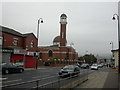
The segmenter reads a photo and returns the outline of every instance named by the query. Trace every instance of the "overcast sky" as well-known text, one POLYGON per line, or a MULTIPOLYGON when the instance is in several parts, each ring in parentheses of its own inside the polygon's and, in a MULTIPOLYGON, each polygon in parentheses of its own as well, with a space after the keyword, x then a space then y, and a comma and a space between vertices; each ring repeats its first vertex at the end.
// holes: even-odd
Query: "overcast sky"
POLYGON ((3 2, 2 5, 2 22, 0 22, 1 25, 14 29, 24 34, 24 33, 28 33, 33 32, 36 36, 37 26, 37 21, 39 18, 43 18, 44 22, 43 24, 40 24, 39 44, 41 46, 48 46, 53 44, 53 40, 56 36, 60 35, 60 22, 59 24, 61 14, 64 13, 67 15, 67 23, 68 21, 66 33, 67 31, 67 44, 69 47, 70 43, 74 43, 74 47, 79 54, 80 56, 85 54, 86 52, 101 56, 102 55, 111 57, 111 51, 110 51, 112 47, 110 44, 111 40, 114 44, 114 49, 118 49, 117 26, 117 21, 112 21, 112 17, 114 13, 118 13, 118 3, 116 2, 3 2))

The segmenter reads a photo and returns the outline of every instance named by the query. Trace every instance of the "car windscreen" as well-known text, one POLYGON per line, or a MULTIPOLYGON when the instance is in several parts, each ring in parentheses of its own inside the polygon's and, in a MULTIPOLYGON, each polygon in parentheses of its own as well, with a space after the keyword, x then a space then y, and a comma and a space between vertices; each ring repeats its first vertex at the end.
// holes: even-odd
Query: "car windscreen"
POLYGON ((97 66, 97 64, 93 64, 92 66, 97 66))
POLYGON ((1 65, 3 66, 1 67, 16 67, 16 65, 12 63, 6 63, 1 65))
POLYGON ((83 64, 80 66, 87 66, 87 64, 83 64))
POLYGON ((62 70, 73 70, 75 68, 72 66, 66 66, 62 68, 64 69, 62 70))
POLYGON ((2 63, 1 66, 3 67, 7 66, 7 63, 2 63))

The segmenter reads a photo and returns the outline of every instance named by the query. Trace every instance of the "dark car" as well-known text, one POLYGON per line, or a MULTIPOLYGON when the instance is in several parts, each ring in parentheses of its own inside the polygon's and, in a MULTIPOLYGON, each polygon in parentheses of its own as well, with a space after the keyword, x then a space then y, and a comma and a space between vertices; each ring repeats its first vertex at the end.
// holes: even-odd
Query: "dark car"
POLYGON ((82 64, 81 67, 83 69, 89 69, 89 64, 82 64))
POLYGON ((20 67, 16 65, 13 63, 3 63, 2 66, 2 73, 4 74, 15 73, 20 72, 21 74, 24 70, 24 68, 22 67, 20 67))
POLYGON ((50 62, 44 62, 45 67, 46 66, 50 66, 50 62))
POLYGON ((59 73, 59 77, 63 77, 68 76, 78 75, 80 72, 80 68, 78 66, 74 65, 67 65, 62 68, 61 69, 59 73))

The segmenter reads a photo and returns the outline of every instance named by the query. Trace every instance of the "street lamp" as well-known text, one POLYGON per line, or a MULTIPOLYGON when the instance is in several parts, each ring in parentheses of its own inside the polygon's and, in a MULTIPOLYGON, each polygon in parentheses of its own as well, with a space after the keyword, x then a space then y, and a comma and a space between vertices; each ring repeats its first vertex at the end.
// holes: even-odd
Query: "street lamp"
POLYGON ((38 21, 37 33, 37 39, 39 39, 39 24, 42 23, 43 23, 43 19, 41 18, 39 18, 38 21))
MULTIPOLYGON (((112 52, 112 61, 111 59, 112 63, 114 58, 113 51, 112 52)), ((113 43, 111 40, 110 44, 112 45, 112 50, 113 50, 113 43)))
MULTIPOLYGON (((43 23, 43 19, 41 18, 38 19, 37 28, 37 34, 38 44, 39 42, 39 24, 42 23, 43 23)), ((38 58, 36 58, 36 70, 38 66, 38 58)), ((39 43, 37 47, 37 51, 38 53, 38 49, 39 43)), ((38 56, 39 58, 39 55, 38 56)))
POLYGON ((119 71, 118 72, 120 75, 120 36, 119 23, 119 15, 118 14, 114 14, 112 19, 115 20, 117 19, 118 23, 118 42, 119 46, 118 44, 119 55, 117 56, 119 56, 118 63, 119 71), (116 19, 116 17, 117 17, 117 18, 116 19))

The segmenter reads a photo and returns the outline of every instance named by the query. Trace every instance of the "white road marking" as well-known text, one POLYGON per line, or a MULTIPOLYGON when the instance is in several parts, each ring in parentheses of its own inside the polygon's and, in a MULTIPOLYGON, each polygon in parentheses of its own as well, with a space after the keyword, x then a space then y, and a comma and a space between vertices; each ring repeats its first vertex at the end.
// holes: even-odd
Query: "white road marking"
POLYGON ((46 79, 54 77, 55 77, 57 76, 52 76, 50 77, 43 78, 41 79, 46 79))
POLYGON ((2 83, 7 83, 12 82, 21 81, 23 79, 18 79, 16 80, 6 81, 2 83))
POLYGON ((38 78, 42 76, 37 76, 35 77, 31 77, 34 78, 38 78))
MULTIPOLYGON (((44 77, 39 76, 33 77, 31 78, 41 78, 39 77, 43 78, 47 78, 49 76, 54 76, 52 75, 44 75, 44 77)), ((58 74, 57 72, 56 74, 58 74)))
POLYGON ((6 80, 8 78, 0 78, 0 80, 6 80))
MULTIPOLYGON (((34 78, 40 78, 38 77, 44 78, 40 76, 35 76, 37 77, 31 77, 34 78)), ((51 76, 49 75, 45 75, 44 77, 51 76)))

